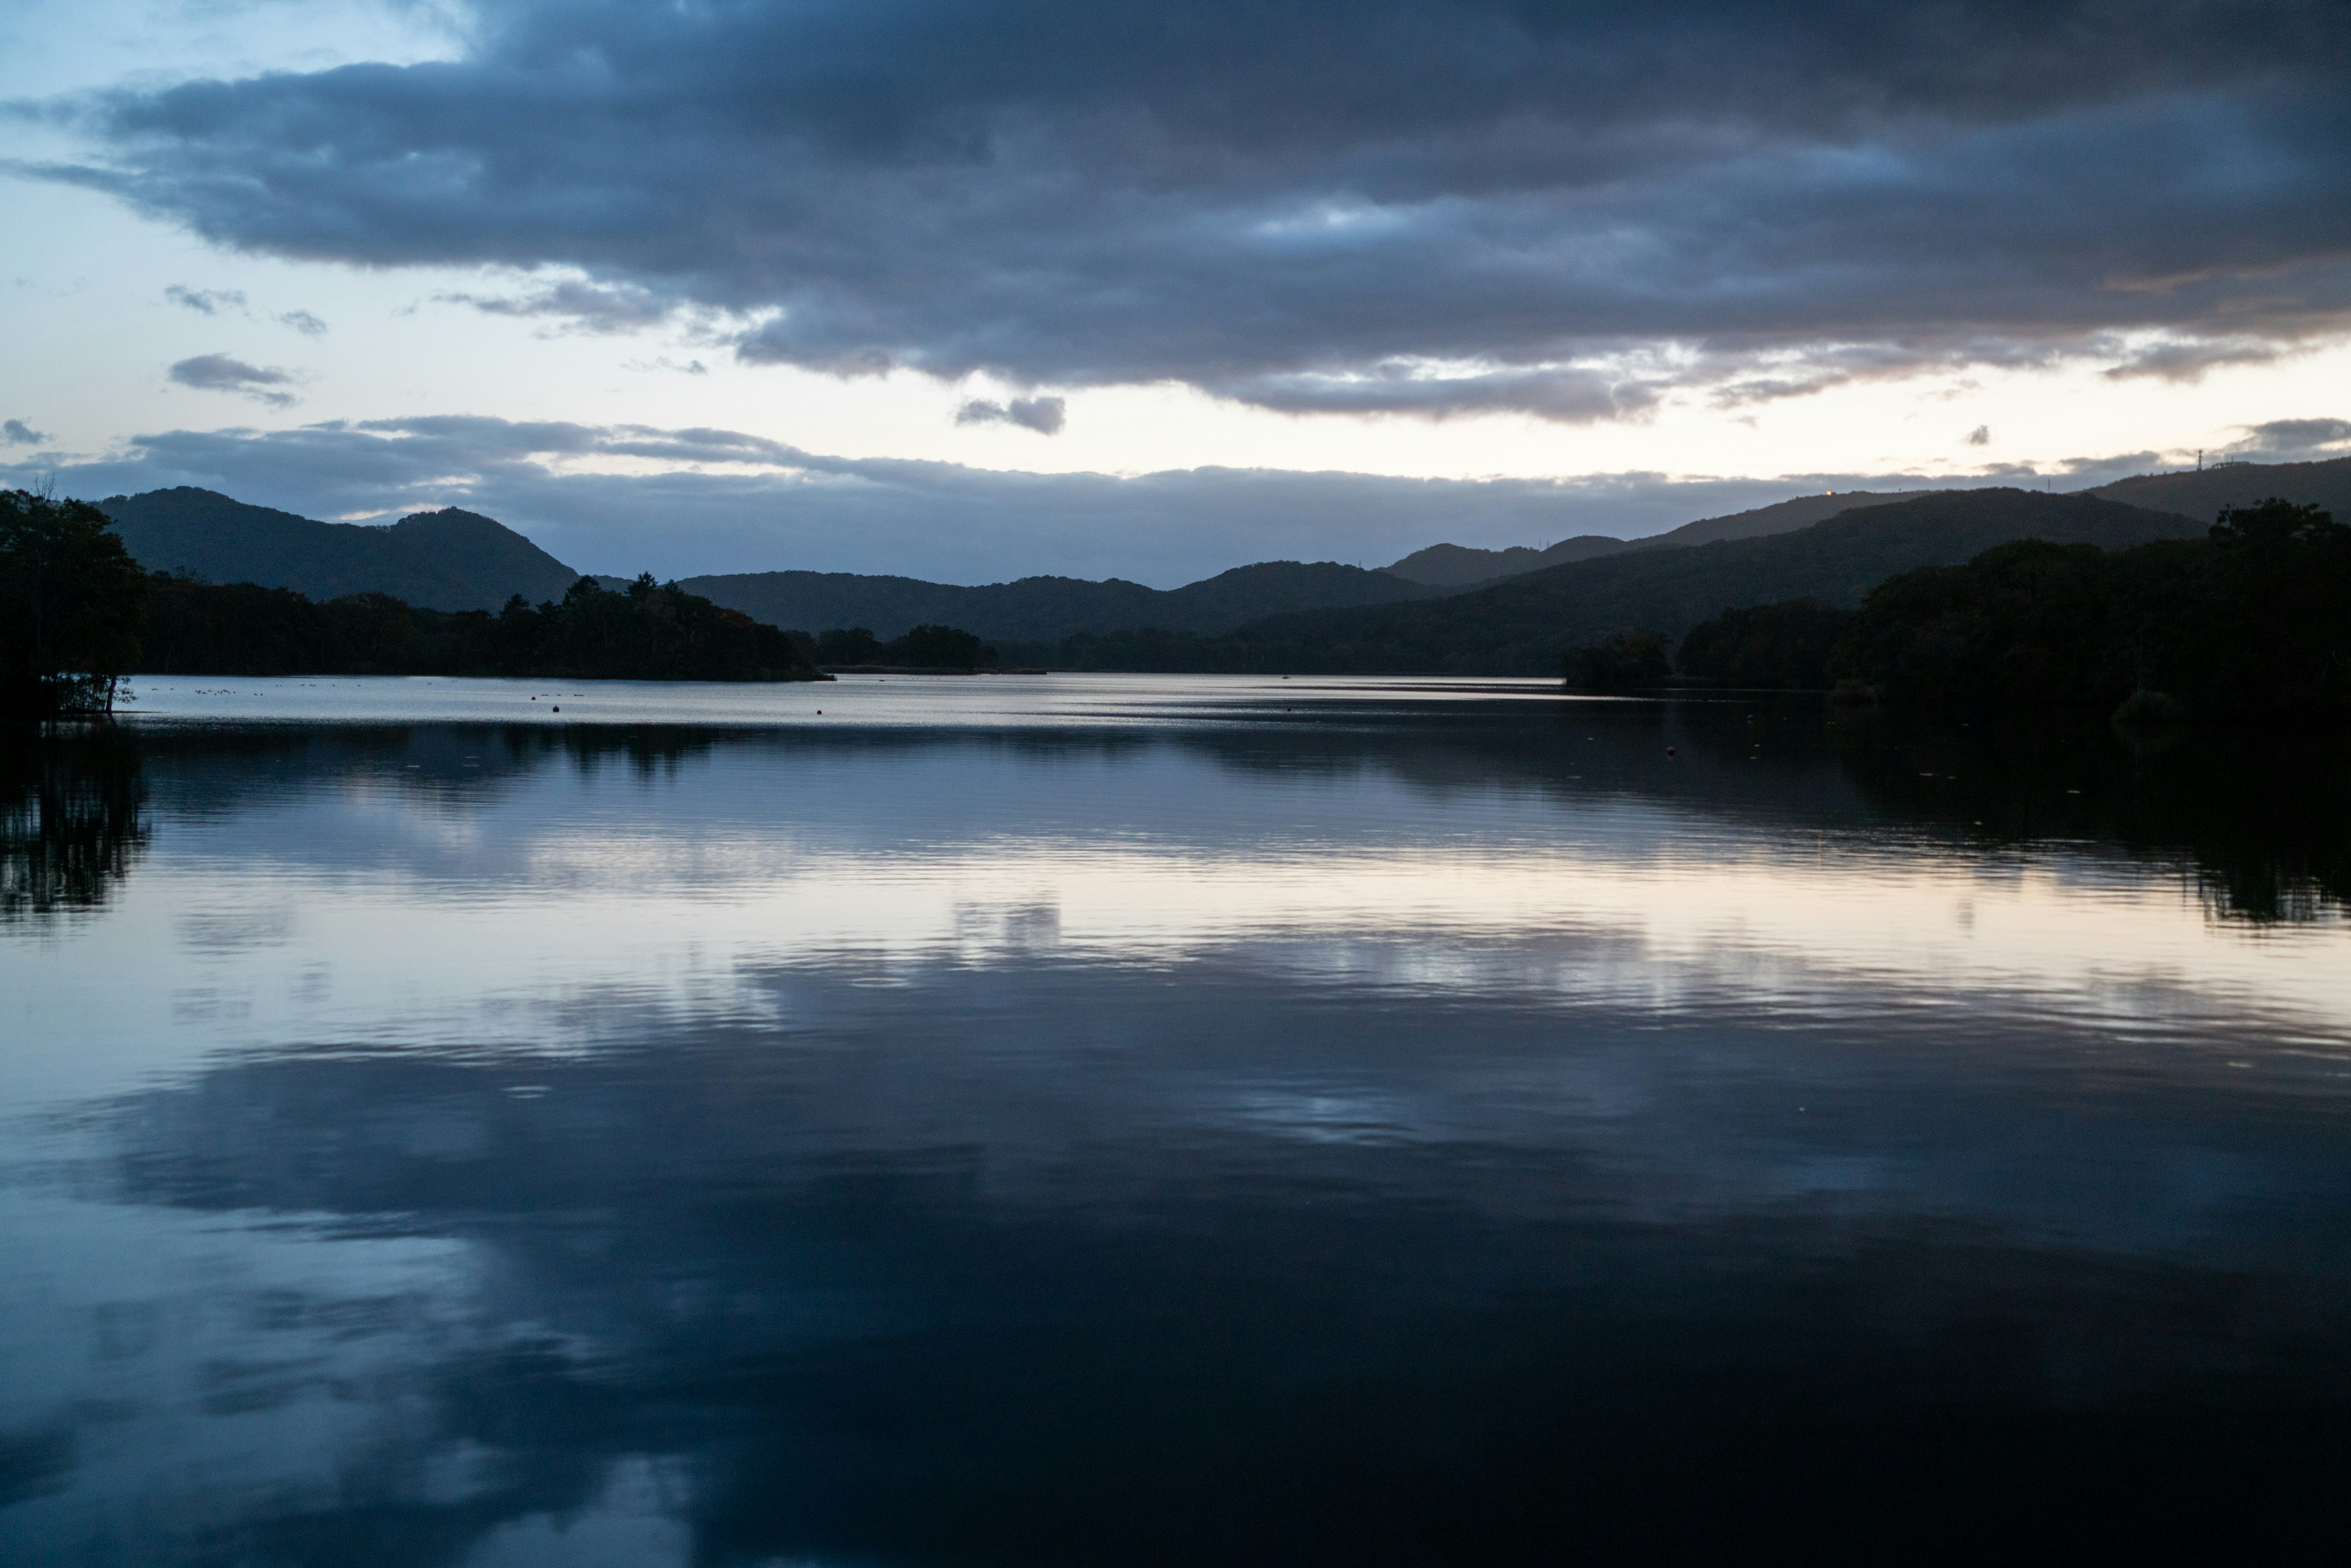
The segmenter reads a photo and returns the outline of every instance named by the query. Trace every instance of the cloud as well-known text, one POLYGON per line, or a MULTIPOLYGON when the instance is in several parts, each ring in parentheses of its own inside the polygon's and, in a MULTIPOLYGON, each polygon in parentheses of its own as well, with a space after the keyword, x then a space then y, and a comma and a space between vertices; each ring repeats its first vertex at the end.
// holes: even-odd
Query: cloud
POLYGON ((2334 418, 2305 418, 2272 421, 2245 427, 2246 436, 2228 449, 2234 454, 2294 456, 2328 455, 2351 445, 2351 420, 2334 418))
POLYGON ((1355 375, 1310 374, 1271 376, 1220 384, 1212 388, 1246 402, 1284 412, 1400 415, 1436 420, 1468 413, 1518 412, 1561 423, 1589 423, 1647 410, 1658 401, 1655 392, 1631 377, 1574 367, 1543 367, 1455 374, 1430 373, 1406 364, 1386 363, 1355 375))
MULTIPOLYGON (((208 317, 216 317, 227 312, 252 319, 254 313, 249 307, 248 296, 240 289, 198 289, 177 284, 167 286, 163 292, 167 300, 208 317)), ((306 336, 318 337, 326 334, 329 325, 314 313, 305 309, 295 309, 274 314, 270 319, 306 336)))
POLYGON ((2189 339, 2165 341, 2136 350, 2122 362, 2102 372, 2111 380, 2156 379, 2177 383, 2195 383, 2217 367, 2269 364, 2293 351, 2294 346, 2243 334, 2218 339, 2189 339))
POLYGON ((1063 429, 1067 414, 1064 398, 1047 396, 1025 399, 1016 398, 1001 403, 985 400, 968 400, 958 408, 955 422, 957 425, 988 423, 1008 423, 1050 436, 1063 429))
POLYGON ((278 389, 296 383, 297 376, 277 368, 255 366, 220 352, 183 359, 169 367, 168 377, 173 383, 198 390, 234 392, 275 407, 287 407, 298 401, 292 393, 278 389))
MULTIPOLYGON (((1296 413, 1523 413, 1567 422, 1629 416, 1677 389, 1747 382, 1760 397, 1817 390, 1811 357, 1862 350, 1871 375, 1994 358, 2100 353, 2116 333, 2167 334, 2249 357, 2351 329, 2351 12, 2327 0, 1956 0, 1932 6, 1372 0, 1121 8, 1071 0, 637 7, 556 0, 485 5, 456 58, 127 88, 49 107, 89 139, 87 157, 24 172, 103 190, 235 249, 367 267, 424 265, 564 270, 575 280, 473 306, 594 331, 629 331, 692 309, 725 324, 740 358, 845 373, 987 374, 1021 387, 1174 382, 1296 413)), ((2148 350, 2116 373, 2186 376, 2201 350, 2148 350)))
POLYGON ((0 422, 0 441, 12 445, 42 444, 51 439, 47 434, 36 430, 23 420, 12 418, 0 422))
MULTIPOLYGON (((1541 544, 1587 532, 1635 537, 1804 494, 1967 486, 1984 477, 1804 473, 1771 478, 1684 478, 1638 472, 1562 479, 1415 479, 1348 473, 1206 468, 1132 476, 1007 472, 933 462, 831 456, 743 432, 442 415, 314 424, 282 430, 173 431, 136 436, 119 455, 71 465, 19 467, 27 477, 52 473, 68 494, 95 497, 190 484, 314 517, 368 517, 456 504, 502 519, 578 568, 664 575, 792 569, 908 574, 941 581, 980 582, 1040 573, 1123 578, 1168 588, 1256 559, 1332 559, 1377 566, 1440 540, 1483 547, 1541 544)), ((2073 465, 2067 487, 2090 486, 2160 465, 2155 453, 2073 465)), ((1990 482, 2041 483, 2038 472, 2007 467, 1990 482)))
POLYGON ((556 331, 606 335, 641 330, 666 323, 678 309, 678 300, 634 285, 600 285, 574 279, 562 281, 527 296, 513 297, 445 293, 434 297, 443 302, 464 304, 487 314, 550 319, 556 331))
POLYGON ((168 300, 205 316, 217 316, 224 308, 243 312, 248 300, 244 291, 194 289, 177 284, 165 287, 163 293, 168 300))
POLYGON ((1965 438, 1965 444, 1977 447, 1987 446, 1993 441, 1991 432, 1988 424, 1979 424, 1965 438))

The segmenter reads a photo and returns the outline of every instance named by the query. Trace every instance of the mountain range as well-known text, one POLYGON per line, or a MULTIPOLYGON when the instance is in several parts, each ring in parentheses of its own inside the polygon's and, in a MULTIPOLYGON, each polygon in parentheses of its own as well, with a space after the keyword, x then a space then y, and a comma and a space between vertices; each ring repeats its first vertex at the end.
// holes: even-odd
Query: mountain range
MULTIPOLYGON (((1092 636, 1083 661, 1126 668, 1177 657, 1203 667, 1548 672, 1562 643, 1635 623, 1674 632, 1723 608, 1808 595, 1844 604, 1892 571, 1962 559, 1991 544, 2028 536, 2124 543, 2199 530, 2224 507, 2280 496, 2351 517, 2351 458, 2291 465, 2238 465, 2132 478, 2068 496, 1997 489, 1805 495, 1634 541, 1585 534, 1538 549, 1433 545, 1377 570, 1325 562, 1256 562, 1174 590, 1046 576, 972 587, 902 577, 789 570, 692 577, 682 587, 770 624, 811 632, 861 625, 889 640, 923 622, 957 625, 1040 661, 1071 662, 1061 643, 1092 636)), ((320 600, 374 591, 438 610, 495 609, 517 592, 531 602, 560 597, 580 573, 493 519, 456 508, 413 514, 389 527, 324 523, 184 486, 101 502, 134 556, 150 568, 297 590, 320 600)))
POLYGON ((955 625, 997 641, 1056 641, 1076 633, 1150 626, 1206 635, 1222 634, 1259 618, 1293 610, 1386 604, 1432 596, 1446 590, 1391 574, 1337 563, 1253 563, 1167 591, 1117 579, 1096 582, 1050 575, 1005 583, 964 587, 896 577, 788 570, 684 579, 683 588, 778 626, 823 629, 862 625, 889 639, 919 623, 955 625))
POLYGON ((1909 500, 1855 507, 1796 530, 1678 548, 1642 549, 1511 577, 1483 588, 1396 605, 1297 612, 1257 621, 1217 639, 1126 633, 1068 645, 1057 663, 1110 669, 1170 669, 1270 673, 1390 673, 1530 675, 1555 674, 1562 649, 1627 629, 1656 631, 1674 638, 1724 609, 1807 598, 1850 608, 1889 576, 1923 566, 1962 562, 1998 544, 2028 538, 2120 549, 2161 538, 2199 536, 2209 525, 2194 517, 2082 495, 2053 495, 2014 489, 1930 492, 1909 500))
POLYGON ((130 552, 151 570, 181 570, 209 581, 289 588, 320 601, 362 592, 381 592, 422 607, 447 611, 497 608, 517 592, 531 602, 561 596, 580 574, 491 518, 454 507, 411 515, 388 527, 327 523, 240 502, 212 491, 183 486, 100 502, 130 552))
POLYGON ((1573 562, 1636 550, 1687 546, 1791 531, 1856 507, 1905 499, 1932 492, 1914 491, 1882 493, 1850 491, 1802 497, 1735 514, 1697 520, 1659 535, 1631 540, 1599 535, 1577 536, 1538 550, 1523 546, 1493 551, 1447 543, 1425 548, 1382 570, 1416 582, 1457 589, 1475 586, 1573 562))

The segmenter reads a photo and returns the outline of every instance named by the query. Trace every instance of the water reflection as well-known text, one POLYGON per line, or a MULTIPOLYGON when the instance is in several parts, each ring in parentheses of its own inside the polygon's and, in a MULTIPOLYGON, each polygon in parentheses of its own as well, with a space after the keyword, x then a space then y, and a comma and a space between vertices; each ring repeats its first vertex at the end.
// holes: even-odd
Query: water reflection
POLYGON ((0 1545, 11 1561, 185 1563, 1345 1563, 1750 1553, 1759 1539, 1870 1554, 2146 1549, 2285 1557, 2346 1543, 2335 1480, 2351 1452, 2351 1165, 2341 758, 2136 751, 2100 733, 2001 741, 1839 723, 1808 707, 1373 704, 1353 695, 1312 714, 1109 728, 371 727, 149 729, 131 737, 145 848, 80 924, 0 935, 0 980, 20 1030, 0 1090, 21 1113, 0 1149, 0 1545))
POLYGON ((2101 724, 1988 727, 1922 724, 1787 701, 1571 705, 1536 714, 1389 703, 1370 726, 1357 704, 1330 702, 1313 725, 1283 724, 1294 708, 1258 714, 1276 725, 1168 733, 1142 729, 1015 732, 984 738, 920 727, 808 732, 664 725, 211 727, 163 732, 96 727, 53 737, 0 736, 0 917, 96 905, 146 841, 144 758, 152 754, 170 776, 175 808, 233 810, 254 801, 257 771, 273 773, 263 797, 368 779, 458 806, 561 763, 584 779, 615 767, 642 782, 675 779, 681 766, 718 750, 758 753, 780 768, 840 758, 886 760, 956 749, 982 758, 1122 759, 1173 745, 1243 773, 1296 780, 1383 773, 1432 798, 1506 787, 1539 791, 1563 805, 1626 795, 1690 806, 1718 816, 1826 833, 1865 829, 1959 835, 1975 845, 2096 847, 2156 861, 2192 860, 2198 887, 2215 917, 2262 923, 2317 921, 2351 912, 2351 744, 2334 733, 2178 732, 2132 737, 2101 724))
POLYGON ((1932 726, 1865 715, 1831 727, 1843 761, 1869 795, 1907 814, 1970 826, 2010 841, 2089 840, 2156 854, 2186 851, 2196 858, 2203 894, 2215 915, 2260 923, 2307 921, 2351 910, 2351 743, 2333 728, 2305 734, 2266 726, 2218 733, 2176 730, 2128 736, 2102 724, 1983 727, 1932 726))
POLYGON ((145 799, 137 743, 123 732, 106 726, 61 726, 49 732, 0 728, 0 922, 47 919, 97 908, 113 884, 128 873, 146 841, 145 799))

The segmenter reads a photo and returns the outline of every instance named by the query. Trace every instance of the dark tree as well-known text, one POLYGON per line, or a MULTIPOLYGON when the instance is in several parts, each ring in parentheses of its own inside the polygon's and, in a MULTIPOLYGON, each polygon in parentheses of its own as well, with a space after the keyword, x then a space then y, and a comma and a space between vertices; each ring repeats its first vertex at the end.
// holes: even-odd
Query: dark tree
POLYGON ((893 646, 899 662, 911 667, 975 670, 992 658, 993 650, 987 649, 975 633, 943 625, 923 624, 914 626, 893 646))
POLYGON ((2179 716, 2234 721, 2285 713, 2351 715, 2351 532, 2321 509, 2274 500, 2225 512, 2206 539, 2156 541, 2110 554, 2094 546, 2019 542, 1985 552, 1966 565, 1909 572, 1881 584, 1856 616, 1834 659, 1837 673, 1863 681, 1898 703, 1932 708, 2011 708, 2067 704, 2115 710, 2120 717, 2179 716))
POLYGON ((1830 685, 1830 658, 1852 618, 1851 612, 1823 605, 1814 599, 1800 599, 1781 603, 1726 611, 1692 629, 1684 638, 1675 662, 1681 674, 1714 685, 1742 688, 1821 689, 1830 685))
POLYGON ((111 711, 117 679, 137 666, 147 601, 148 580, 99 510, 85 502, 57 499, 21 491, 0 492, 0 712, 37 716, 78 711, 111 711))
POLYGON ((2109 556, 2094 546, 2021 541, 1995 548, 1963 566, 1923 569, 1890 579, 1872 592, 1837 653, 1838 673, 1856 676, 1900 701, 1945 707, 2063 704, 2115 705, 2132 686, 2130 660, 2116 635, 2116 586, 2109 556))
POLYGON ((2227 548, 2252 550, 2276 550, 2294 546, 2339 546, 2351 541, 2351 527, 2336 521, 2328 511, 2314 505, 2299 505, 2273 497, 2252 507, 2225 507, 2208 536, 2214 542, 2227 548))
POLYGON ((824 664, 867 664, 882 662, 881 645, 871 630, 864 627, 827 630, 818 636, 816 644, 819 662, 824 664))
POLYGON ((1564 681, 1571 690, 1612 693, 1656 687, 1667 680, 1670 668, 1667 640, 1661 633, 1642 629, 1617 632, 1602 643, 1569 649, 1562 657, 1562 667, 1564 681))
POLYGON ((582 577, 561 601, 531 607, 517 594, 498 612, 432 611, 381 594, 360 594, 319 604, 294 591, 244 583, 218 587, 171 576, 154 580, 155 610, 140 666, 162 674, 413 674, 716 681, 818 680, 814 644, 804 633, 779 630, 646 576, 620 592, 582 577))

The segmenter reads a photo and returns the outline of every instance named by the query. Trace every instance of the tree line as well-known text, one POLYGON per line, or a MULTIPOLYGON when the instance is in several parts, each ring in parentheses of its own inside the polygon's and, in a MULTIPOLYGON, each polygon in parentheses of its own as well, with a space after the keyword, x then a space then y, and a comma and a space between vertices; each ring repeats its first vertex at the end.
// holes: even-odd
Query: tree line
POLYGON ((1887 579, 1853 612, 1802 600, 1724 612, 1691 629, 1669 661, 1664 637, 1632 629, 1564 653, 1562 674, 1576 689, 1619 692, 1663 685, 1676 672, 1686 682, 1729 688, 1842 689, 1904 706, 1938 710, 2088 706, 2138 718, 2220 718, 2292 711, 2351 712, 2351 531, 2322 508, 2275 500, 2225 511, 2203 539, 2160 540, 2117 550, 2023 539, 1997 547, 1962 565, 1920 569, 1887 579))
POLYGON ((826 630, 813 643, 818 662, 828 668, 870 667, 885 669, 970 671, 997 666, 999 652, 970 632, 949 626, 927 623, 915 625, 900 638, 881 641, 869 627, 826 630))
POLYGON ((646 574, 619 591, 583 576, 559 600, 529 605, 517 594, 499 612, 439 612, 372 592, 319 602, 293 591, 143 572, 99 510, 89 504, 18 491, 0 493, 0 712, 22 716, 110 710, 117 684, 125 674, 420 674, 712 681, 820 680, 814 638, 767 625, 646 574))
POLYGON ((782 681, 818 679, 813 638, 771 627, 646 574, 619 591, 583 576, 558 601, 531 605, 516 594, 500 612, 439 612, 372 592, 318 603, 293 591, 249 584, 213 585, 165 575, 152 579, 139 669, 149 674, 410 674, 707 681, 782 681))
MULTIPOLYGON (((2147 718, 2351 710, 2351 532, 2324 509, 2276 500, 2225 511, 2203 539, 2161 539, 2120 549, 2019 539, 1966 562, 1888 577, 1852 612, 1805 598, 1722 612, 1691 630, 1674 651, 1662 634, 1635 628, 1564 652, 1562 674, 1577 689, 1622 692, 1681 682, 1740 688, 1846 689, 1899 705, 1938 709, 2093 706, 2147 718)), ((437 612, 371 592, 319 603, 296 591, 143 572, 96 507, 18 491, 0 493, 0 712, 20 716, 109 709, 123 674, 373 674, 731 681, 822 680, 821 665, 976 670, 998 663, 998 650, 956 628, 925 624, 886 643, 862 627, 810 635, 769 626, 646 574, 620 591, 582 577, 557 601, 510 601, 500 612, 437 612)), ((1019 662, 1084 667, 1202 668, 1203 641, 1183 633, 1147 631, 1072 638, 1056 649, 1008 647, 1019 662)))

